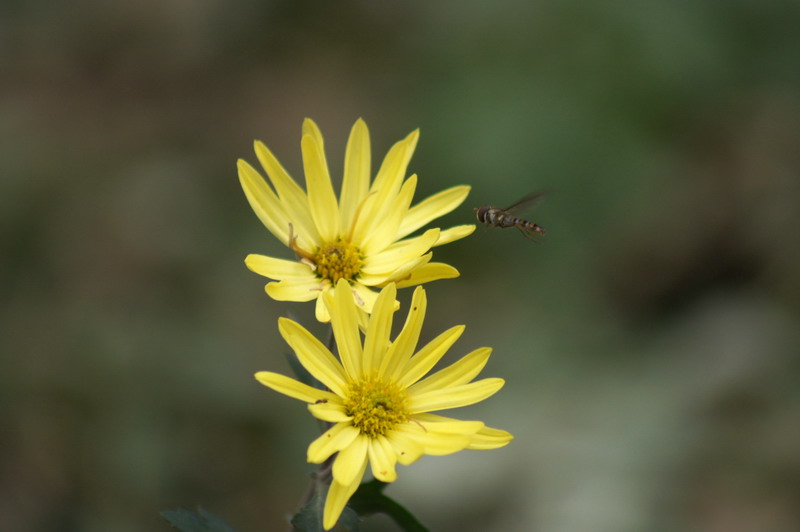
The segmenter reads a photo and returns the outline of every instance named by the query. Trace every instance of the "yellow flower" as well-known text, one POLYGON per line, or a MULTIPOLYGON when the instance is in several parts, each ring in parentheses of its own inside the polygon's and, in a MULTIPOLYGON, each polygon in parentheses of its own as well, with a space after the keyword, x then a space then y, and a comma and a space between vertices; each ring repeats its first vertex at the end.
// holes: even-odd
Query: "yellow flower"
POLYGON ((260 372, 255 375, 260 382, 274 390, 307 403, 312 416, 334 425, 309 446, 307 456, 309 463, 321 463, 338 452, 332 467, 333 478, 325 504, 323 523, 326 531, 335 525, 347 502, 357 489, 369 463, 373 476, 384 482, 396 481, 396 464, 409 465, 424 454, 443 455, 466 449, 492 449, 504 446, 513 438, 508 432, 487 427, 481 421, 463 421, 438 415, 430 412, 473 404, 491 396, 503 386, 504 381, 496 377, 471 382, 484 367, 491 352, 490 348, 477 349, 453 364, 423 379, 463 332, 464 326, 456 326, 442 333, 414 354, 426 309, 426 293, 420 286, 415 290, 405 325, 393 342, 389 340, 396 289, 394 283, 385 287, 378 296, 362 342, 358 324, 358 311, 346 281, 340 279, 335 288, 335 296, 326 296, 340 360, 304 328, 286 317, 279 320, 279 330, 304 367, 330 391, 314 388, 282 375, 270 372, 260 372))
POLYGON ((256 273, 277 281, 266 284, 266 294, 278 301, 316 301, 316 317, 322 322, 330 319, 323 297, 342 278, 349 282, 357 302, 364 311, 371 313, 377 294, 374 290, 395 281, 399 287, 411 286, 434 280, 459 276, 458 271, 448 264, 431 262, 431 248, 465 237, 474 231, 475 225, 463 225, 444 230, 433 228, 416 237, 405 238, 432 220, 451 211, 463 202, 470 190, 469 186, 456 186, 436 194, 410 208, 417 181, 416 174, 405 180, 406 170, 418 140, 418 131, 413 132, 390 149, 374 180, 370 184, 370 141, 366 124, 360 118, 353 127, 346 148, 343 183, 338 201, 334 192, 325 157, 322 136, 314 121, 305 119, 301 144, 307 193, 293 180, 263 143, 255 142, 256 155, 271 181, 272 188, 248 162, 239 159, 238 170, 241 184, 251 206, 264 225, 282 242, 295 252, 296 261, 252 254, 245 259, 246 266, 256 273))

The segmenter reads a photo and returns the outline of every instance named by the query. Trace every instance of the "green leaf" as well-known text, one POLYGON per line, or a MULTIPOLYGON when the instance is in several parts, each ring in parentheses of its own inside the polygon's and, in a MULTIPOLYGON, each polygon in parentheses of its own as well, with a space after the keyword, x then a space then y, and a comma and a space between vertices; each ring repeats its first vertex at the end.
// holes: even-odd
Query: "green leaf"
MULTIPOLYGON (((322 482, 317 482, 313 496, 299 512, 292 517, 291 523, 295 530, 302 532, 324 532, 323 523, 323 515, 325 500, 329 486, 322 482)), ((350 532, 359 532, 360 528, 360 520, 358 514, 350 508, 346 507, 339 519, 338 524, 350 532)))
POLYGON ((204 510, 202 507, 198 507, 197 513, 181 508, 177 510, 168 510, 160 512, 160 515, 174 528, 182 532, 235 532, 233 528, 220 517, 204 510))
POLYGON ((428 532, 428 529, 421 524, 406 508, 384 494, 383 491, 388 484, 377 480, 373 480, 361 485, 348 504, 361 516, 366 516, 378 513, 387 514, 404 532, 428 532))

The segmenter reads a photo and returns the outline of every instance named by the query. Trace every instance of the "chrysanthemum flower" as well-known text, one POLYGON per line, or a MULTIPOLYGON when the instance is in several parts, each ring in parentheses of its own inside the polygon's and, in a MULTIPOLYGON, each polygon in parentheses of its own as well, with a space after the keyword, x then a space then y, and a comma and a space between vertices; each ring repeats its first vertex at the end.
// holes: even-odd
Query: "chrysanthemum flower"
POLYGON ((301 144, 307 192, 295 182, 263 143, 255 142, 256 154, 271 183, 271 188, 256 170, 244 160, 237 161, 240 181, 251 206, 264 225, 296 255, 296 261, 251 254, 245 260, 247 267, 256 273, 277 281, 266 284, 266 294, 278 301, 316 301, 316 316, 319 321, 329 321, 329 316, 323 297, 341 278, 348 281, 360 307, 368 313, 372 310, 377 294, 374 290, 395 281, 399 287, 411 286, 434 280, 459 276, 458 271, 448 264, 431 262, 431 248, 465 237, 475 230, 475 225, 463 225, 444 230, 433 228, 416 237, 405 238, 432 220, 449 212, 462 203, 469 191, 469 186, 456 186, 436 194, 410 208, 417 181, 416 174, 405 180, 406 170, 418 140, 418 131, 413 132, 391 148, 372 182, 369 132, 365 123, 359 119, 353 127, 347 144, 341 193, 337 202, 325 157, 322 135, 314 122, 307 118, 303 124, 301 144))
POLYGON ((296 322, 285 318, 279 319, 279 330, 304 367, 329 390, 317 389, 285 376, 270 372, 260 372, 255 375, 261 383, 279 392, 307 403, 312 416, 334 425, 309 446, 307 456, 309 463, 322 463, 338 451, 332 467, 332 480, 325 504, 323 522, 326 531, 335 525, 347 502, 357 489, 369 464, 374 477, 385 482, 397 480, 396 464, 409 465, 424 454, 445 455, 465 449, 494 449, 505 445, 513 438, 508 432, 487 427, 481 421, 463 421, 430 413, 472 404, 492 396, 505 382, 497 377, 471 382, 484 367, 491 352, 490 348, 477 349, 453 364, 423 379, 464 331, 463 325, 449 329, 415 352, 426 309, 426 296, 421 286, 415 290, 405 325, 393 342, 389 339, 396 292, 394 283, 385 287, 378 296, 362 342, 358 324, 358 310, 346 281, 340 279, 335 288, 335 297, 326 296, 339 355, 339 360, 317 339, 296 322))

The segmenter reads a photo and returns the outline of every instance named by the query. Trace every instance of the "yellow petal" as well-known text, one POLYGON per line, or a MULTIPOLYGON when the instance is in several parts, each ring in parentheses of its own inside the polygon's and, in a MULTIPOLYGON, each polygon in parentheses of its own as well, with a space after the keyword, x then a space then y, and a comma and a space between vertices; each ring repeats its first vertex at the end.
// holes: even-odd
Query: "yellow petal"
POLYGON ((460 205, 466 198, 470 190, 469 186, 462 185, 447 189, 427 198, 418 204, 409 209, 400 226, 397 238, 401 238, 424 226, 431 221, 450 212, 460 205))
POLYGON ((403 217, 407 211, 413 197, 417 183, 417 175, 412 175, 403 185, 399 193, 385 208, 385 212, 377 213, 370 227, 366 232, 361 242, 361 249, 366 256, 373 255, 382 251, 397 241, 397 231, 403 217))
POLYGON ((352 421, 352 416, 347 415, 344 405, 334 400, 324 402, 316 402, 313 404, 308 405, 308 409, 314 417, 323 421, 335 423, 342 423, 352 421))
POLYGON ((368 454, 373 476, 377 479, 383 482, 392 482, 397 479, 397 475, 395 465, 397 461, 397 457, 393 447, 384 436, 378 436, 378 438, 372 439, 369 442, 368 454))
POLYGON ((337 423, 311 443, 307 451, 307 461, 310 463, 322 463, 335 453, 348 446, 359 436, 360 431, 348 423, 337 423))
POLYGON ((339 227, 339 214, 337 201, 333 189, 324 155, 322 148, 312 135, 304 135, 301 143, 311 215, 318 230, 323 243, 333 242, 338 235, 339 227))
POLYGON ((362 466, 367 459, 367 455, 370 437, 361 434, 352 441, 350 445, 340 450, 334 462, 332 470, 333 476, 336 482, 343 485, 347 485, 356 480, 361 481, 358 477, 359 472, 362 466))
POLYGON ((328 302, 328 306, 331 316, 331 323, 342 363, 351 380, 358 379, 361 375, 362 346, 358 323, 358 311, 354 302, 351 287, 346 280, 340 279, 337 284, 334 295, 328 302))
POLYGON ((289 217, 274 192, 252 166, 241 158, 237 163, 240 182, 247 199, 255 213, 268 230, 286 246, 288 242, 289 217))
POLYGON ((417 287, 414 292, 406 321, 402 329, 383 357, 379 370, 379 375, 387 375, 394 379, 398 378, 397 369, 404 367, 412 355, 417 344, 427 308, 427 300, 425 290, 421 287, 417 287))
POLYGON ((366 332, 369 319, 369 316, 363 308, 359 307, 358 310, 359 328, 362 334, 366 332))
POLYGON ((473 223, 472 224, 464 225, 455 226, 446 230, 441 231, 439 238, 433 247, 435 247, 450 243, 468 236, 474 232, 476 227, 473 223))
POLYGON ((393 272, 408 262, 426 254, 439 237, 439 228, 434 228, 425 232, 423 235, 398 242, 392 245, 376 255, 366 257, 361 271, 367 274, 380 274, 393 272))
POLYGON ((464 449, 471 443, 471 435, 442 433, 426 432, 418 426, 414 424, 406 424, 396 427, 395 431, 406 435, 412 438, 415 442, 423 447, 425 454, 438 456, 450 454, 464 449))
POLYGON ((463 325, 453 327, 442 333, 427 344, 415 355, 399 371, 398 385, 406 387, 414 383, 427 373, 455 342, 461 335, 465 328, 463 325))
POLYGON ((514 437, 509 433, 503 430, 485 427, 477 433, 473 435, 470 443, 467 448, 473 450, 489 450, 499 448, 508 444, 514 437))
POLYGON ((289 377, 280 374, 264 371, 255 374, 255 378, 262 384, 278 392, 293 398, 309 403, 314 403, 318 401, 326 401, 331 402, 339 400, 338 397, 330 392, 314 388, 289 377))
POLYGON ((400 188, 406 173, 407 167, 416 145, 418 137, 418 130, 413 132, 393 146, 385 158, 370 189, 370 197, 366 198, 365 204, 360 207, 361 211, 352 228, 352 237, 355 242, 362 242, 371 229, 375 221, 381 219, 388 211, 400 188))
POLYGON ((353 222, 358 207, 366 196, 369 188, 371 159, 369 131, 364 121, 359 118, 352 128, 347 144, 344 165, 344 174, 340 202, 341 228, 349 228, 353 222))
POLYGON ((396 192, 405 176, 408 164, 415 150, 419 137, 419 129, 413 131, 404 139, 395 143, 389 151, 384 159, 373 183, 371 189, 376 191, 383 190, 393 190, 396 192))
POLYGON ((289 279, 278 282, 271 282, 266 285, 265 289, 267 294, 272 298, 278 301, 292 301, 301 302, 310 301, 318 297, 321 292, 321 284, 318 278, 309 278, 307 279, 289 279))
POLYGON ((316 302, 315 312, 315 316, 317 320, 323 323, 326 323, 330 321, 330 315, 328 307, 325 303, 323 295, 331 292, 332 288, 329 281, 326 281, 323 286, 322 292, 316 302))
POLYGON ((285 260, 257 254, 251 254, 246 257, 245 262, 246 267, 256 273, 271 279, 282 280, 287 279, 305 281, 310 281, 315 280, 319 283, 312 271, 310 267, 306 264, 296 261, 285 260))
POLYGON ((421 444, 416 442, 414 438, 404 433, 393 430, 386 435, 387 439, 391 444, 394 450, 398 462, 403 465, 409 465, 419 459, 424 453, 424 448, 421 444))
POLYGON ((428 263, 432 257, 432 252, 428 253, 410 261, 394 271, 376 275, 360 273, 359 277, 359 281, 368 286, 383 286, 390 282, 397 282, 398 280, 409 279, 412 271, 428 263))
POLYGON ((290 176, 269 149, 261 141, 255 141, 254 148, 258 159, 268 176, 293 226, 293 235, 297 236, 297 243, 301 248, 310 252, 321 244, 319 234, 312 220, 306 193, 290 176))
POLYGON ((398 288, 404 288, 442 279, 454 278, 460 275, 457 269, 445 263, 432 262, 422 265, 410 272, 409 277, 397 282, 398 288))
POLYGON ((375 302, 377 301, 378 293, 372 290, 360 282, 356 282, 352 284, 353 293, 356 305, 367 313, 371 313, 374 307, 375 302))
POLYGON ((469 382, 477 376, 486 364, 491 353, 491 348, 486 347, 475 350, 448 367, 441 370, 418 382, 409 388, 409 393, 415 394, 419 394, 438 389, 464 384, 469 382))
POLYGON ((343 397, 346 389, 346 381, 343 369, 341 365, 325 346, 303 327, 297 323, 287 318, 279 318, 279 330, 282 336, 295 352, 300 363, 316 378, 338 396, 343 397))
POLYGON ((388 278, 383 283, 405 281, 411 279, 413 272, 429 263, 434 253, 430 252, 422 256, 407 263, 390 274, 388 278))
POLYGON ((313 120, 309 118, 305 118, 302 125, 302 136, 308 135, 313 137, 319 146, 324 149, 324 140, 320 130, 317 124, 313 120))
POLYGON ((379 367, 381 360, 389 345, 389 336, 391 331, 396 293, 395 284, 390 284, 380 292, 372 312, 365 337, 362 375, 366 376, 379 367))
POLYGON ((323 528, 328 531, 335 526, 346 504, 358 488, 367 466, 367 461, 365 458, 360 473, 356 475, 355 480, 348 485, 343 485, 334 480, 331 484, 326 499, 323 515, 323 528))
POLYGON ((410 394, 409 403, 409 408, 412 414, 461 407, 476 403, 489 397, 498 391, 504 384, 503 379, 495 378, 489 378, 467 384, 434 390, 418 394, 410 394))
POLYGON ((413 419, 421 425, 428 432, 447 434, 474 435, 484 428, 484 423, 480 421, 465 421, 429 413, 420 413, 414 415, 413 419))

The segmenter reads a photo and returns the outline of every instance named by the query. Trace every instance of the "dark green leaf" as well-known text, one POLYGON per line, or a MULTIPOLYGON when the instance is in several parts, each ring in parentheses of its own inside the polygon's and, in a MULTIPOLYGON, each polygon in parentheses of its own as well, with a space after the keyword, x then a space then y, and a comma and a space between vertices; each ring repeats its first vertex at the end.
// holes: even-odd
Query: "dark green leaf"
POLYGON ((296 530, 304 532, 324 532, 322 524, 325 495, 327 488, 316 482, 317 486, 312 497, 291 519, 291 524, 296 530))
POLYGON ((169 510, 163 511, 159 514, 173 527, 182 532, 235 532, 233 528, 225 522, 222 518, 211 513, 199 507, 197 513, 181 508, 177 510, 169 510))
POLYGON ((348 504, 361 516, 365 516, 377 513, 382 513, 392 518, 401 529, 406 532, 428 532, 427 528, 422 525, 410 512, 397 502, 385 495, 383 491, 388 484, 377 480, 373 480, 361 485, 348 504))
POLYGON ((349 506, 346 506, 339 519, 338 523, 350 532, 359 532, 361 520, 358 514, 349 506))
MULTIPOLYGON (((317 482, 314 494, 308 502, 298 513, 294 515, 291 521, 292 526, 298 531, 303 532, 324 532, 323 523, 323 515, 325 500, 328 490, 328 486, 322 482, 317 482)), ((360 528, 360 520, 358 514, 350 508, 346 507, 339 519, 338 524, 350 532, 359 532, 360 528)))

